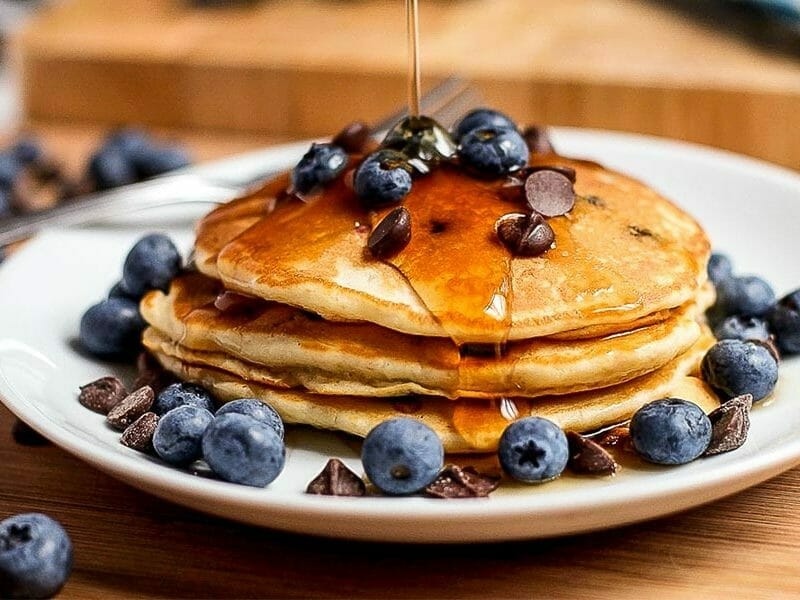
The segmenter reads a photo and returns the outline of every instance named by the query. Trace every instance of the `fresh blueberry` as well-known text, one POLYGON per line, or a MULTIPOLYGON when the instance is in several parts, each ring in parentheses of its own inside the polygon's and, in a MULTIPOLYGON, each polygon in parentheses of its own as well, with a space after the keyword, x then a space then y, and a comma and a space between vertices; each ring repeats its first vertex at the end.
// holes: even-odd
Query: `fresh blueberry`
POLYGON ((35 162, 41 158, 43 154, 40 143, 35 138, 27 137, 17 141, 12 147, 11 152, 12 156, 22 165, 28 165, 35 162))
POLYGON ((484 128, 510 129, 515 130, 516 126, 513 120, 503 113, 491 109, 481 108, 470 112, 454 127, 453 136, 456 141, 460 141, 465 135, 477 129, 484 128))
POLYGON ((551 421, 540 417, 527 417, 511 423, 504 431, 499 441, 498 454, 502 468, 508 475, 520 481, 531 483, 547 481, 559 476, 565 470, 569 456, 568 442, 565 434, 560 427, 551 421))
POLYGON ((201 445, 204 432, 214 418, 213 414, 206 409, 188 405, 182 405, 169 411, 160 418, 153 435, 153 446, 158 456, 166 462, 176 465, 183 465, 191 463, 201 457, 202 451, 201 445))
POLYGON ((719 340, 725 339, 754 340, 765 342, 770 339, 770 332, 766 321, 753 317, 746 317, 735 315, 724 319, 714 330, 715 337, 719 340))
POLYGON ((434 481, 443 467, 444 453, 443 445, 436 432, 419 420, 404 417, 384 421, 370 431, 363 442, 361 457, 366 474, 375 485, 386 494, 395 495, 406 495, 418 492, 434 481))
POLYGON ((152 410, 157 414, 161 416, 178 407, 187 405, 207 410, 214 413, 214 402, 212 397, 207 390, 198 385, 182 382, 178 382, 170 385, 162 390, 155 399, 152 410))
POLYGON ((10 190, 20 173, 22 168, 22 166, 16 158, 10 153, 2 152, 4 153, 0 153, 0 188, 6 190, 10 190))
POLYGON ((119 149, 113 146, 102 148, 94 153, 90 159, 88 170, 98 189, 103 190, 130 184, 136 181, 136 174, 134 166, 130 159, 119 149))
POLYGON ((82 345, 85 349, 93 354, 104 357, 116 357, 130 354, 139 348, 141 334, 145 326, 136 302, 121 298, 110 298, 91 307, 85 312, 80 321, 79 338, 82 345))
POLYGON ((346 167, 349 161, 347 153, 341 148, 335 145, 327 144, 313 144, 292 171, 291 176, 292 190, 301 195, 306 195, 311 193, 317 188, 335 179, 346 167))
POLYGON ((776 298, 771 286, 762 279, 755 276, 745 276, 741 277, 733 277, 722 281, 717 287, 717 300, 715 305, 712 309, 712 314, 719 319, 734 315, 761 317, 765 316, 775 304, 776 298))
POLYGON ((125 260, 123 267, 123 288, 128 291, 131 295, 140 297, 149 290, 156 289, 166 291, 172 279, 179 273, 181 266, 181 256, 174 244, 167 236, 160 234, 150 234, 139 240, 130 251, 125 260))
POLYGON ((135 301, 142 299, 133 295, 126 289, 122 281, 115 284, 110 290, 108 294, 108 298, 123 298, 135 301))
POLYGON ((266 424, 274 429, 282 440, 284 437, 284 424, 280 416, 274 408, 267 404, 257 399, 240 399, 223 404, 216 412, 216 416, 233 413, 246 415, 266 424))
POLYGON ((702 362, 702 377, 720 397, 723 401, 745 394, 752 394, 754 402, 760 400, 770 395, 774 389, 778 378, 778 362, 766 346, 758 343, 730 339, 720 341, 709 350, 702 362))
POLYGON ((257 487, 264 487, 273 481, 283 470, 285 459, 285 447, 283 441, 272 427, 247 415, 232 413, 217 416, 206 430, 202 440, 202 449, 204 458, 214 472, 225 481, 257 487))
POLYGON ((0 598, 49 598, 56 595, 70 575, 73 563, 73 553, 71 540, 65 530, 58 522, 43 514, 37 513, 25 513, 8 518, 0 522, 0 598))
POLYGON ((711 255, 707 266, 708 276, 710 280, 714 285, 718 285, 724 281, 733 277, 733 264, 729 257, 723 254, 716 253, 711 255))
POLYGON ((122 128, 111 133, 107 138, 103 147, 111 147, 118 150, 131 159, 137 154, 150 148, 152 144, 150 139, 146 132, 135 128, 122 128))
POLYGON ((782 351, 788 354, 793 354, 800 353, 800 288, 781 299, 774 308, 769 316, 769 320, 776 337, 777 344, 782 351))
POLYGON ((180 147, 157 146, 142 149, 132 154, 132 161, 139 178, 144 179, 156 176, 191 165, 191 159, 186 150, 180 147))
POLYGON ((11 191, 8 189, 0 187, 0 218, 7 216, 12 212, 11 199, 11 191))
POLYGON ((404 154, 391 150, 380 150, 366 158, 356 170, 354 178, 354 189, 356 194, 365 206, 369 208, 391 205, 399 202, 411 191, 412 179, 407 159, 404 154))
POLYGON ((682 399, 670 398, 648 403, 639 409, 634 415, 630 423, 630 434, 633 447, 640 456, 649 462, 665 465, 678 465, 690 462, 704 453, 711 439, 711 423, 708 417, 700 407, 693 403, 682 399))
POLYGON ((525 141, 516 130, 491 127, 485 127, 476 129, 468 133, 462 138, 459 148, 459 157, 464 165, 477 173, 490 177, 499 177, 519 169, 527 164, 529 151, 525 141))

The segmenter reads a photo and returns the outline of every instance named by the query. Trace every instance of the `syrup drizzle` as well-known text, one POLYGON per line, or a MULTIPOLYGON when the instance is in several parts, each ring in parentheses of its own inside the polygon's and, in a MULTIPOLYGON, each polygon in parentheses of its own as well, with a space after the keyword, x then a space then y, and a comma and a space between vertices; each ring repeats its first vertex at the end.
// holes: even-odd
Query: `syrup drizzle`
POLYGON ((406 0, 407 35, 408 39, 408 104, 409 116, 416 117, 420 116, 420 64, 419 41, 419 11, 418 0, 406 0))

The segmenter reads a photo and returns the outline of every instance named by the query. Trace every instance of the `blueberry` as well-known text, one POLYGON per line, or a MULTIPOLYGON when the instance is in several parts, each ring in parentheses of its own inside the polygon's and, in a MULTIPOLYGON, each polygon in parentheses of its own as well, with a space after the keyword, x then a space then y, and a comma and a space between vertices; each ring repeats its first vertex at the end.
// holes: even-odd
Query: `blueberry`
POLYGON ((527 417, 511 423, 504 431, 499 441, 498 454, 502 468, 508 475, 520 481, 531 483, 547 481, 559 476, 565 470, 569 456, 568 444, 566 436, 559 426, 549 420, 539 417, 527 417))
POLYGON ((311 193, 317 188, 335 179, 346 167, 349 161, 347 153, 341 148, 332 144, 312 144, 310 149, 293 169, 291 175, 292 190, 301 195, 306 195, 311 193))
POLYGON ((787 354, 791 354, 800 353, 800 288, 781 299, 773 309, 769 316, 769 320, 775 334, 777 343, 780 349, 787 354))
POLYGON ((136 302, 121 298, 110 298, 90 307, 83 315, 80 322, 79 338, 82 345, 86 350, 96 355, 104 357, 117 357, 130 354, 139 349, 141 334, 145 326, 136 302))
POLYGON ((43 154, 40 144, 35 138, 27 137, 17 141, 12 147, 11 152, 12 156, 22 165, 28 165, 35 162, 41 158, 43 154))
POLYGON ((160 418, 153 435, 153 446, 158 456, 166 462, 176 465, 186 465, 201 457, 202 451, 201 445, 204 432, 215 417, 206 409, 188 405, 182 405, 169 411, 160 418))
POLYGON ((9 191, 21 172, 22 166, 14 156, 6 152, 0 153, 0 188, 9 191))
POLYGON ((633 447, 640 456, 649 462, 665 465, 678 465, 690 462, 704 453, 711 439, 711 423, 708 417, 700 407, 691 402, 675 398, 669 398, 648 403, 639 409, 634 415, 630 423, 630 433, 633 447))
POLYGON ((716 253, 711 255, 707 266, 708 276, 710 280, 714 285, 718 285, 724 281, 733 277, 733 264, 729 257, 723 254, 716 253))
POLYGON ((136 181, 136 172, 132 162, 122 151, 115 147, 106 147, 99 150, 92 155, 89 162, 88 171, 98 189, 103 190, 130 184, 136 181))
POLYGON ((274 429, 282 440, 284 437, 284 424, 280 416, 273 407, 257 399, 240 399, 223 404, 216 412, 216 416, 233 413, 247 415, 269 426, 274 429))
POLYGON ((499 177, 519 169, 527 164, 529 151, 524 139, 516 130, 491 127, 486 127, 473 130, 462 138, 459 148, 459 156, 463 164, 468 168, 482 175, 490 177, 499 177))
POLYGON ((28 513, 10 517, 0 522, 0 598, 48 598, 56 595, 68 578, 72 570, 73 558, 72 543, 64 528, 56 521, 46 515, 38 513, 28 513))
POLYGON ((107 138, 104 144, 105 148, 113 148, 119 151, 130 159, 140 152, 145 151, 151 147, 151 141, 147 133, 139 129, 133 128, 122 128, 111 133, 107 138))
POLYGON ((443 467, 444 455, 443 444, 435 432, 419 420, 404 417, 384 421, 370 431, 363 442, 361 457, 364 469, 370 480, 384 493, 392 495, 406 495, 418 492, 434 481, 443 467))
POLYGON ((411 191, 412 179, 407 159, 404 154, 391 150, 380 150, 366 158, 356 170, 354 178, 354 188, 355 192, 364 205, 370 208, 392 205, 399 202, 411 191))
POLYGON ((734 315, 761 317, 766 315, 775 304, 776 298, 773 290, 763 279, 753 276, 745 276, 741 277, 733 277, 722 281, 717 287, 717 300, 711 312, 718 318, 723 318, 734 315))
POLYGON ((772 394, 778 378, 778 362, 766 346, 757 343, 730 339, 720 341, 709 350, 702 362, 702 376, 723 401, 745 394, 752 394, 754 402, 760 400, 772 394))
POLYGON ((744 341, 749 340, 756 340, 765 342, 770 339, 770 332, 767 324, 764 320, 753 317, 744 317, 736 315, 724 319, 714 330, 714 335, 718 340, 727 339, 736 339, 744 341))
POLYGON ((12 194, 8 189, 0 187, 0 218, 7 216, 12 212, 11 199, 12 194))
POLYGON ((186 150, 180 147, 162 147, 148 147, 140 150, 132 154, 132 161, 139 178, 145 179, 159 175, 191 165, 191 159, 186 150))
POLYGON ((198 385, 182 382, 178 382, 170 385, 161 391, 155 399, 152 410, 159 415, 164 415, 168 412, 178 407, 187 405, 207 410, 214 413, 214 402, 212 397, 207 390, 198 385))
POLYGON ((125 287, 122 281, 115 284, 110 290, 108 294, 108 298, 123 298, 135 301, 141 300, 141 297, 137 297, 131 294, 125 287))
POLYGON ((171 281, 179 272, 181 268, 181 256, 174 244, 167 236, 160 234, 150 234, 139 240, 130 251, 125 260, 123 267, 123 288, 132 295, 140 297, 149 290, 156 289, 166 291, 171 281))
POLYGON ((517 125, 506 115, 498 111, 483 108, 470 111, 454 128, 453 136, 456 141, 460 141, 467 134, 477 129, 484 128, 510 129, 515 130, 517 125))
POLYGON ((247 415, 232 413, 217 416, 206 430, 202 440, 202 449, 204 458, 214 472, 225 481, 258 487, 264 487, 273 481, 283 469, 285 460, 285 448, 283 442, 273 428, 247 415))

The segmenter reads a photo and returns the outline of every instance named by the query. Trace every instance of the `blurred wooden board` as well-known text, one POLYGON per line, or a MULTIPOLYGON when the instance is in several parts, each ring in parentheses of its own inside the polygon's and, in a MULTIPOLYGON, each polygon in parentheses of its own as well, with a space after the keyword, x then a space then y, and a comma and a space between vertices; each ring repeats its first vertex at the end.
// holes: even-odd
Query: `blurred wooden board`
MULTIPOLYGON (((31 118, 66 121, 141 122, 162 126, 262 131, 292 137, 330 133, 354 117, 372 119, 404 101, 406 53, 402 0, 273 0, 236 8, 198 9, 181 0, 67 0, 44 11, 17 40, 16 49, 23 73, 26 108, 31 118)), ((743 41, 686 20, 654 3, 640 0, 422 0, 422 57, 427 83, 458 71, 478 83, 488 104, 507 110, 521 120, 642 132, 712 144, 800 168, 800 61, 754 48, 743 41)))

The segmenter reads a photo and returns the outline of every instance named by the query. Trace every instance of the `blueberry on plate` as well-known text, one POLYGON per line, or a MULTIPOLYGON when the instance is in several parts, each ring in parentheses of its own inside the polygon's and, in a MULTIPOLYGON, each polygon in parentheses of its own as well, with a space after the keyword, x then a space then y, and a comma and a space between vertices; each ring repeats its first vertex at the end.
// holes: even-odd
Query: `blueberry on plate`
POLYGON ((202 441, 203 457, 215 474, 225 481, 257 487, 264 487, 276 479, 283 469, 285 460, 285 447, 283 441, 271 426, 244 414, 229 413, 215 417, 204 433, 202 441))
POLYGON ((319 144, 314 143, 291 172, 291 187, 292 191, 301 195, 306 195, 311 193, 321 186, 334 180, 348 166, 349 158, 345 150, 335 145, 327 143, 319 144))
POLYGON ((207 410, 214 413, 214 402, 210 393, 201 386, 195 384, 180 382, 169 385, 159 393, 154 402, 152 409, 157 415, 161 416, 178 407, 187 405, 207 410))
POLYGON ((10 190, 0 187, 0 218, 8 215, 12 212, 11 203, 11 194, 10 190))
POLYGON ((93 354, 103 357, 118 357, 128 355, 138 350, 140 346, 140 336, 145 327, 145 323, 140 315, 137 303, 128 299, 120 298, 110 298, 90 307, 81 318, 79 332, 79 339, 83 347, 93 354))
POLYGON ((720 284, 724 281, 733 277, 733 264, 729 257, 723 254, 717 253, 713 253, 710 258, 707 267, 708 275, 709 279, 715 286, 720 284))
POLYGON ((465 135, 477 129, 491 127, 491 128, 516 130, 516 125, 512 119, 503 113, 495 110, 484 108, 480 108, 469 112, 453 129, 453 137, 456 141, 460 141, 465 135))
POLYGON ((126 127, 114 131, 109 134, 104 143, 104 147, 114 148, 122 153, 130 159, 131 159, 137 154, 150 148, 152 145, 151 139, 145 131, 131 127, 126 127))
POLYGON ((745 394, 751 394, 754 401, 759 401, 770 395, 774 389, 778 379, 778 361, 766 346, 755 342, 727 339, 717 343, 708 351, 703 360, 701 368, 703 379, 720 397, 723 401, 745 394))
POLYGON ((770 339, 770 332, 766 321, 755 317, 746 317, 735 315, 727 318, 714 328, 714 336, 719 340, 726 339, 735 339, 744 341, 751 340, 766 342, 770 339))
POLYGON ((88 172, 99 190, 104 190, 134 183, 137 179, 134 166, 128 156, 115 147, 103 147, 92 155, 88 166, 88 172))
POLYGON ((775 294, 770 285, 761 278, 754 276, 744 276, 740 277, 733 277, 722 281, 717 287, 717 300, 711 312, 717 316, 723 318, 733 315, 763 317, 771 310, 776 300, 775 294))
POLYGON ((444 459, 443 445, 436 432, 420 421, 412 418, 401 417, 382 422, 370 431, 363 442, 361 457, 364 469, 371 482, 387 495, 406 495, 418 492, 434 481, 443 467, 444 459))
POLYGON ((776 341, 780 350, 788 354, 800 353, 800 288, 781 299, 773 309, 769 316, 769 320, 776 337, 776 341))
POLYGON ((43 154, 40 143, 34 137, 26 137, 19 140, 12 146, 11 151, 12 156, 22 165, 28 165, 35 162, 41 158, 43 154))
POLYGON ((217 411, 216 416, 232 413, 246 415, 266 424, 274 429, 282 440, 284 437, 284 424, 280 416, 274 408, 268 404, 257 399, 239 399, 227 403, 221 406, 217 411))
POLYGON ((510 424, 504 431, 499 441, 498 454, 502 469, 514 479, 528 483, 540 483, 557 477, 565 470, 569 457, 568 441, 565 434, 561 428, 551 421, 540 417, 526 417, 510 424))
POLYGON ((157 176, 175 170, 189 166, 192 160, 186 150, 181 147, 175 146, 149 146, 132 153, 131 159, 139 179, 145 179, 157 176))
POLYGON ((153 446, 157 455, 164 461, 174 465, 186 465, 200 458, 202 454, 202 438, 206 429, 214 419, 213 414, 206 409, 188 405, 183 405, 169 411, 160 418, 153 435, 153 446))
POLYGON ((468 168, 478 174, 489 177, 499 177, 518 170, 527 164, 529 151, 526 143, 517 130, 492 127, 482 127, 469 132, 461 139, 458 151, 458 155, 462 163, 468 168))
POLYGON ((122 284, 124 289, 130 294, 136 297, 142 297, 148 290, 157 289, 166 291, 170 282, 179 272, 181 268, 181 256, 174 244, 168 237, 162 234, 150 234, 139 240, 130 251, 124 262, 122 284))
POLYGON ((633 447, 640 456, 649 462, 665 465, 678 465, 690 462, 703 454, 710 443, 712 427, 709 418, 699 406, 691 402, 675 398, 669 398, 648 403, 639 409, 634 415, 630 423, 630 434, 633 447))
POLYGON ((381 150, 368 156, 355 171, 354 180, 354 191, 364 205, 368 208, 375 208, 399 203, 411 190, 412 186, 411 167, 408 163, 407 157, 401 153, 393 150, 381 150))
POLYGON ((70 575, 73 563, 73 553, 71 540, 62 526, 52 518, 40 513, 27 513, 10 517, 0 522, 0 598, 48 598, 56 595, 70 575))

